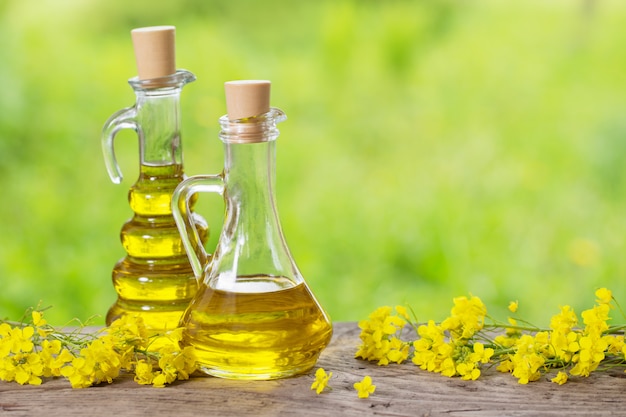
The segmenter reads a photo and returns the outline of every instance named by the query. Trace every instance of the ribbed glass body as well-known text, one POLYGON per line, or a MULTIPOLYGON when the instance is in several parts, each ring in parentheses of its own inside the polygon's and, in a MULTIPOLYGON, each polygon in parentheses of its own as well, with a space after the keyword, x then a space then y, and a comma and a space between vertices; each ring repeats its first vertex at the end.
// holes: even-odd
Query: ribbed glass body
MULTIPOLYGON (((129 190, 128 199, 133 215, 123 226, 120 234, 121 242, 126 254, 114 267, 112 274, 113 284, 118 297, 108 312, 106 319, 107 324, 126 314, 140 315, 149 329, 154 333, 160 333, 177 327, 183 312, 197 291, 197 283, 171 212, 172 195, 177 185, 185 179, 180 131, 180 94, 183 86, 196 78, 188 71, 179 71, 172 76, 142 81, 135 78, 129 81, 136 95, 135 106, 117 112, 106 122, 103 132, 103 149, 109 172, 113 181, 119 183, 122 177, 113 152, 113 138, 120 129, 129 128, 138 132, 140 158, 139 177, 129 190)), ((191 215, 202 244, 206 241, 208 230, 206 222, 196 214, 191 215)), ((195 199, 191 199, 192 210, 195 199)))

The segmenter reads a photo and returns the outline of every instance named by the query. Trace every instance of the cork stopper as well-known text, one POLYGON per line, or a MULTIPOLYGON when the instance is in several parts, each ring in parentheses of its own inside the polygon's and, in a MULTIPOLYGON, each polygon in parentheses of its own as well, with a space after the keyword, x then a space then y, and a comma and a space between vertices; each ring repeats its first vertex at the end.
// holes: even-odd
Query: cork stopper
POLYGON ((154 26, 150 27, 139 28, 131 30, 131 35, 135 54, 138 73, 138 79, 143 80, 164 77, 176 73, 175 50, 175 26, 154 26))
POLYGON ((271 85, 270 81, 262 80, 241 80, 239 81, 230 81, 225 83, 226 106, 229 120, 233 120, 257 116, 269 112, 270 108, 270 89, 271 85))

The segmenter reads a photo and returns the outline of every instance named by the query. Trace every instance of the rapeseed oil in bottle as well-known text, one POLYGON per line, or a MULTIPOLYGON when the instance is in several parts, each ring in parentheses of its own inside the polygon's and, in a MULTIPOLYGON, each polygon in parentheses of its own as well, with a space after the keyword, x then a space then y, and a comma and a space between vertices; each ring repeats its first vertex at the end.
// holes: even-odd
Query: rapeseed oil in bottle
MULTIPOLYGON (((162 26, 136 29, 131 31, 139 75, 128 80, 136 95, 136 105, 117 112, 104 124, 102 142, 106 165, 113 182, 120 183, 122 176, 114 154, 113 140, 118 131, 126 128, 136 130, 139 140, 140 167, 138 179, 129 191, 128 199, 133 215, 122 227, 120 237, 126 256, 114 266, 112 274, 113 285, 118 297, 106 316, 107 324, 126 314, 140 315, 151 332, 159 333, 176 328, 184 311, 197 291, 197 283, 171 211, 172 194, 178 184, 185 179, 180 131, 180 94, 183 86, 195 80, 195 76, 186 70, 176 70, 174 50, 175 27, 162 26)), ((202 244, 207 240, 207 224, 198 214, 190 213, 202 244)), ((191 199, 189 208, 193 209, 195 200, 191 199)))
POLYGON ((332 334, 331 322, 303 279, 287 247, 280 224, 275 199, 275 148, 278 135, 276 124, 286 118, 283 112, 269 106, 270 86, 269 81, 234 81, 225 83, 228 114, 220 118, 225 154, 223 174, 190 177, 177 186, 173 199, 173 213, 200 287, 180 321, 183 328, 183 344, 195 347, 199 368, 207 374, 230 379, 273 379, 286 377, 305 372, 314 366, 320 354, 330 341, 332 334), (223 195, 226 208, 225 220, 217 246, 209 260, 198 240, 199 234, 189 217, 192 198, 198 192, 215 192, 223 195))

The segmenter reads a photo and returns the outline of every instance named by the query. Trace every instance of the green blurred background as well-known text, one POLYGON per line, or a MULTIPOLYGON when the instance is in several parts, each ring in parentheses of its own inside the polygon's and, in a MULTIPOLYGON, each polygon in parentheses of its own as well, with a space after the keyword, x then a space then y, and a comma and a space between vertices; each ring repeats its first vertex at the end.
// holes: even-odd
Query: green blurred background
MULTIPOLYGON (((99 324, 115 298, 110 276, 114 263, 124 255, 118 238, 121 225, 132 215, 125 199, 138 171, 137 138, 131 131, 121 132, 115 143, 125 179, 121 186, 112 185, 106 173, 100 147, 101 126, 112 113, 135 102, 128 81, 136 72, 129 31, 135 27, 169 24, 177 27, 177 67, 193 71, 199 79, 185 88, 182 95, 185 164, 187 175, 220 172, 223 155, 216 119, 224 113, 223 81, 258 77, 273 81, 272 103, 288 113, 278 142, 277 197, 285 236, 304 277, 334 321, 360 320, 379 305, 409 303, 421 320, 445 318, 453 297, 470 293, 480 296, 494 315, 504 314, 509 300, 520 300, 520 315, 544 325, 561 304, 571 304, 578 312, 594 303, 593 290, 606 285, 626 304, 626 2, 591 0, 505 2, 498 0, 225 1, 1 0, 0 5, 0 181, 0 317, 19 318, 30 305, 53 306, 46 316, 55 324, 96 315, 99 324)), ((220 198, 202 196, 198 208, 214 229, 208 248, 215 247, 224 211, 220 198)))

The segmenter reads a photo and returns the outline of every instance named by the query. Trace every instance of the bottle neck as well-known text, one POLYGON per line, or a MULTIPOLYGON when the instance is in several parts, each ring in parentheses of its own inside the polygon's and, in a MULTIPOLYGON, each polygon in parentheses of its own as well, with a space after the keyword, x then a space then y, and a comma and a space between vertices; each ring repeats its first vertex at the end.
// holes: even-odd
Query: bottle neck
MULTIPOLYGON (((224 187, 224 196, 226 204, 226 216, 220 241, 213 257, 214 265, 211 269, 214 276, 228 276, 232 280, 222 280, 218 286, 227 289, 236 277, 265 275, 285 278, 294 285, 301 282, 302 278, 292 259, 282 233, 275 198, 276 140, 278 133, 273 119, 266 130, 264 127, 254 141, 241 140, 241 135, 234 132, 243 126, 233 129, 232 121, 227 125, 222 124, 221 137, 225 144, 224 187)), ((254 124, 259 120, 244 122, 246 131, 259 133, 259 126, 254 124)))
POLYGON ((168 91, 136 91, 137 99, 136 103, 139 141, 140 161, 141 165, 163 165, 182 164, 182 149, 180 135, 180 89, 175 89, 168 91))
POLYGON ((182 165, 183 161, 180 129, 181 123, 180 96, 183 86, 196 78, 188 71, 180 70, 175 74, 161 79, 145 80, 141 81, 136 78, 129 80, 129 84, 133 87, 136 95, 136 113, 137 131, 139 139, 140 164, 149 166, 182 165))
POLYGON ((239 213, 245 213, 250 216, 256 216, 263 215, 267 218, 276 217, 276 210, 274 190, 275 186, 275 140, 247 144, 239 143, 225 143, 224 181, 227 186, 227 202, 232 206, 236 207, 239 213))
POLYGON ((276 140, 279 134, 276 126, 277 122, 284 120, 284 113, 277 109, 273 109, 267 114, 251 118, 239 120, 228 120, 225 116, 220 119, 222 128, 220 135, 225 147, 224 176, 224 181, 226 185, 225 196, 228 209, 236 214, 237 227, 244 227, 249 229, 258 228, 248 239, 268 239, 262 235, 269 233, 281 233, 276 206, 275 193, 276 149, 276 140))

